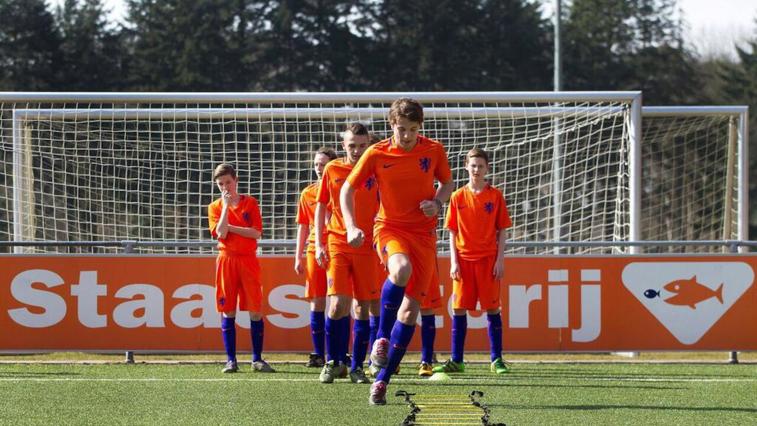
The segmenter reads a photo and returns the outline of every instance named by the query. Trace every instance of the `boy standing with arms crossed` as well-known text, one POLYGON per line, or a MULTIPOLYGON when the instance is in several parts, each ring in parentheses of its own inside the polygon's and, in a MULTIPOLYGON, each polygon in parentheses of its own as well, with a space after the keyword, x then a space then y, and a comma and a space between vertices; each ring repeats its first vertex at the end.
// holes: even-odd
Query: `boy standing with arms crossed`
POLYGON ((257 200, 253 196, 242 195, 237 192, 238 178, 235 170, 231 164, 221 164, 214 169, 213 179, 221 193, 221 198, 210 204, 208 208, 209 228, 212 236, 217 238, 219 252, 216 263, 215 285, 216 289, 216 307, 218 312, 222 313, 222 323, 221 327, 224 345, 227 355, 227 362, 222 372, 233 373, 238 371, 236 355, 236 330, 235 317, 238 305, 240 310, 249 311, 251 320, 252 358, 252 369, 261 372, 271 372, 275 371, 262 358, 264 328, 262 316, 262 285, 260 279, 260 267, 256 255, 257 241, 262 235, 262 220, 257 200))
POLYGON ((355 202, 355 191, 371 177, 375 177, 380 191, 380 206, 374 230, 374 241, 377 251, 388 271, 388 277, 382 289, 379 335, 372 348, 371 361, 380 368, 369 394, 369 403, 373 405, 385 405, 387 384, 400 362, 413 335, 418 314, 431 285, 438 285, 438 271, 436 265, 436 227, 438 214, 454 188, 446 153, 442 144, 418 134, 423 121, 423 107, 414 99, 402 98, 391 103, 388 121, 392 128, 393 136, 370 147, 359 160, 342 188, 340 197, 348 243, 354 247, 362 246, 367 235, 357 224, 355 213, 363 207, 355 202), (440 182, 435 188, 434 181, 440 182))
POLYGON ((500 300, 501 282, 504 272, 503 260, 506 231, 512 224, 504 198, 500 190, 490 185, 485 179, 489 166, 488 154, 480 148, 473 148, 466 156, 466 167, 469 177, 469 183, 452 194, 446 216, 445 225, 450 231, 450 276, 453 281, 453 321, 451 333, 452 357, 442 365, 434 368, 433 372, 464 372, 465 366, 463 359, 464 346, 467 329, 467 311, 475 310, 478 301, 482 310, 487 310, 488 328, 491 356, 491 371, 501 375, 510 371, 502 357, 502 322, 500 310, 500 300))
POLYGON ((317 178, 317 182, 308 185, 302 192, 299 200, 296 221, 298 225, 294 269, 299 276, 305 273, 306 279, 305 297, 310 301, 310 319, 311 335, 314 351, 310 354, 307 367, 322 368, 325 363, 325 349, 324 345, 325 333, 325 306, 327 290, 326 271, 317 264, 315 257, 315 213, 317 193, 326 164, 338 157, 332 148, 322 147, 315 152, 313 163, 317 178), (303 266, 302 255, 306 239, 307 243, 306 260, 303 266))

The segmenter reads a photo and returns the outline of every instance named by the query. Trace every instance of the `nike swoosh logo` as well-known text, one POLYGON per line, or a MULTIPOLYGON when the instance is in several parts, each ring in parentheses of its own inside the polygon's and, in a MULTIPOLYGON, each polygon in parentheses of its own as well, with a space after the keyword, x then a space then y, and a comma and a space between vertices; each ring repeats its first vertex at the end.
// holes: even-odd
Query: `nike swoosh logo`
POLYGON ((384 163, 383 168, 389 168, 394 166, 396 164, 385 164, 384 163))

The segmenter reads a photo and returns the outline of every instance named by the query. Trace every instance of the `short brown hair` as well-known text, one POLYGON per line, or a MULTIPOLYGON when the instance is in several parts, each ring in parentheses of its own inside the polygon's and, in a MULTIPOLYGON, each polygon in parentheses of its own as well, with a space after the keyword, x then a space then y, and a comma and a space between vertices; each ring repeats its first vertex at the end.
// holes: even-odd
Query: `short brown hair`
POLYGON ((221 163, 214 169, 213 178, 214 181, 220 177, 226 175, 230 175, 231 177, 236 179, 237 175, 233 165, 226 163, 221 163))
POLYGON ((410 98, 400 98, 392 102, 389 113, 389 124, 396 124, 401 117, 413 122, 422 123, 424 118, 422 105, 417 100, 410 98))
POLYGON ((354 135, 369 135, 369 133, 367 127, 363 124, 359 122, 352 122, 347 125, 345 129, 345 132, 349 131, 350 132, 354 135))
POLYGON ((337 154, 335 150, 333 148, 324 146, 318 149, 315 153, 315 155, 320 155, 318 154, 326 155, 329 159, 329 161, 333 160, 337 158, 337 154))
POLYGON ((480 148, 473 148, 467 153, 466 157, 466 161, 472 158, 482 158, 488 166, 489 162, 489 158, 487 152, 480 148))

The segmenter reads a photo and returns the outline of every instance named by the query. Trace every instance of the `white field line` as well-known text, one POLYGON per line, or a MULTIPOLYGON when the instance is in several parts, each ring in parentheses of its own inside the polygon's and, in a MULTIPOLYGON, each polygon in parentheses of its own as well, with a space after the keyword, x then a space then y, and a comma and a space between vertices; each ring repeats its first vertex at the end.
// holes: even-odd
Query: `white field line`
MULTIPOLYGON (((315 384, 319 383, 315 378, 278 378, 274 377, 266 378, 154 378, 147 377, 143 378, 119 378, 97 377, 86 378, 76 377, 0 377, 0 382, 148 382, 267 382, 309 382, 315 384)), ((572 378, 571 380, 583 382, 648 382, 671 383, 752 383, 757 382, 757 377, 753 378, 675 378, 653 377, 588 377, 584 378, 572 378)), ((451 381, 474 385, 483 382, 498 382, 504 385, 514 382, 537 381, 544 382, 559 381, 555 380, 524 377, 520 378, 510 377, 506 379, 481 377, 481 378, 455 379, 451 381)), ((427 380, 395 378, 391 383, 425 384, 427 380)))

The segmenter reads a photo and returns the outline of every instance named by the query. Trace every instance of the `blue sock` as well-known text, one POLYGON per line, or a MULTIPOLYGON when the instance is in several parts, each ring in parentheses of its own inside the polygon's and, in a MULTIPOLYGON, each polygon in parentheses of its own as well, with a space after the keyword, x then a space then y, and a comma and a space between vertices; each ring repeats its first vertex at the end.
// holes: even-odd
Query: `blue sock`
POLYGON ((490 346, 491 360, 493 361, 501 357, 502 349, 502 324, 501 313, 496 314, 491 314, 487 315, 488 323, 488 331, 490 346))
POLYGON ((401 361, 412 338, 415 329, 415 325, 407 325, 400 322, 396 321, 391 333, 388 357, 388 363, 386 368, 381 369, 377 376, 376 380, 383 381, 387 383, 390 381, 391 375, 395 372, 401 361))
POLYGON ((252 348, 252 361, 254 362, 262 360, 262 356, 264 335, 264 323, 262 319, 257 321, 251 320, 251 325, 250 332, 251 330, 252 348))
POLYGON ((340 360, 342 363, 346 363, 347 356, 349 352, 350 334, 350 328, 351 318, 349 314, 338 321, 340 321, 340 352, 341 357, 340 360))
POLYGON ((339 336, 341 331, 340 320, 334 319, 327 316, 325 320, 325 333, 326 355, 327 362, 333 360, 337 362, 341 361, 341 355, 339 354, 341 347, 339 336))
POLYGON ((405 287, 396 286, 388 277, 383 286, 381 296, 381 300, 380 323, 377 338, 389 338, 397 316, 397 312, 402 302, 403 296, 404 298, 405 287))
POLYGON ((463 356, 467 326, 467 313, 462 315, 453 315, 452 336, 452 355, 451 357, 454 362, 463 362, 463 356))
POLYGON ((229 361, 236 361, 236 336, 235 317, 222 317, 222 321, 221 328, 224 346, 229 361))
POLYGON ((369 351, 372 347, 377 335, 379 327, 380 317, 371 315, 369 317, 370 328, 369 341, 369 351))
POLYGON ((435 315, 422 315, 421 336, 422 343, 421 358, 421 362, 430 364, 432 362, 434 350, 434 344, 436 332, 435 321, 435 315))
POLYGON ((324 356, 325 322, 325 312, 311 311, 310 316, 311 337, 313 343, 314 353, 322 357, 324 356))
POLYGON ((354 320, 353 353, 351 367, 351 371, 353 371, 357 368, 362 368, 365 360, 368 348, 368 342, 370 331, 369 320, 354 320))

